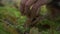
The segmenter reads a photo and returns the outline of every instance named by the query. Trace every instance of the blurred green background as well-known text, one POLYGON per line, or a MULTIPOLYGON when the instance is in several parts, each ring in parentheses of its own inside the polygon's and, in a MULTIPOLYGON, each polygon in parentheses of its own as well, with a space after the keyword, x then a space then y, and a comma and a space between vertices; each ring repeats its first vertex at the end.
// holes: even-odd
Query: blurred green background
MULTIPOLYGON (((27 17, 26 16, 22 16, 19 10, 14 7, 14 5, 16 3, 17 6, 19 7, 19 4, 20 4, 20 0, 14 0, 13 1, 11 0, 9 1, 9 0, 7 1, 7 0, 3 0, 3 2, 2 2, 4 4, 4 6, 0 6, 0 34, 14 34, 15 33, 16 34, 16 33, 14 32, 16 30, 15 28, 17 28, 20 29, 21 32, 24 32, 25 31, 23 27, 24 23, 26 21, 27 17), (11 33, 11 31, 14 32, 14 33, 11 33), (14 31, 12 30, 15 29, 14 31), (6 20, 8 20, 8 22, 6 20), (5 2, 7 2, 5 3, 5 2), (11 25, 11 24, 13 24, 11 25), (9 29, 9 28, 11 28, 9 29), (11 2, 10 2, 11 1, 11 2), (18 3, 17 3, 18 2, 18 3), (8 23, 9 22, 9 23, 8 23)), ((60 34, 60 31, 59 31, 60 30, 59 27, 60 27, 60 16, 57 17, 55 21, 52 21, 46 18, 44 20, 41 20, 41 22, 40 22, 41 24, 47 24, 50 25, 55 28, 53 30, 51 29, 51 30, 43 31, 39 33, 42 33, 42 34, 52 34, 51 31, 54 31, 54 34, 60 34)), ((45 5, 41 7, 41 15, 46 15, 47 14, 47 10, 45 5)), ((37 34, 38 31, 37 28, 32 29, 34 33, 33 34, 37 34)), ((39 29, 44 30, 44 28, 42 29, 42 28, 39 29)), ((39 26, 39 25, 38 25, 39 26)))

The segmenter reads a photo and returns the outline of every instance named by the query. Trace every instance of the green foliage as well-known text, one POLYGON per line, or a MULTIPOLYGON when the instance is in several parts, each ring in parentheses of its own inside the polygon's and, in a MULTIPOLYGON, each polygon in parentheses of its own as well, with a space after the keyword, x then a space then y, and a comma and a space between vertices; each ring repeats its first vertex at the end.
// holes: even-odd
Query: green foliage
MULTIPOLYGON (((7 32, 3 26, 2 22, 3 24, 3 19, 6 18, 7 15, 11 15, 10 16, 18 18, 17 20, 20 19, 21 15, 19 11, 16 10, 18 9, 7 7, 0 7, 0 34, 9 34, 9 32, 7 32)), ((10 18, 10 17, 9 16, 9 18, 10 18)), ((20 25, 20 24, 19 23, 19 25, 20 25)))
MULTIPOLYGON (((21 16, 21 14, 16 8, 12 8, 8 6, 6 7, 0 7, 0 34, 10 34, 11 33, 7 32, 3 26, 3 21, 1 21, 5 18, 6 18, 7 15, 14 17, 16 17, 17 23, 18 23, 17 28, 21 29, 22 32, 24 32, 24 30, 23 25, 27 18, 25 17, 27 16, 21 16), (4 32, 5 33, 3 33, 3 32, 4 32)), ((41 23, 41 24, 45 24, 54 25, 54 27, 56 27, 60 25, 60 17, 59 17, 55 20, 57 21, 52 21, 47 19, 41 20, 40 24, 41 23)), ((46 10, 47 12, 46 8, 42 8, 41 10, 42 10, 41 14, 44 14, 42 15, 46 14, 46 10)), ((43 34, 47 34, 46 30, 44 33, 43 31, 43 34)), ((37 26, 41 26, 40 25, 38 22, 39 25, 37 26)), ((57 34, 56 30, 55 33, 57 34)), ((9 16, 9 18, 10 18, 10 17, 9 16)))

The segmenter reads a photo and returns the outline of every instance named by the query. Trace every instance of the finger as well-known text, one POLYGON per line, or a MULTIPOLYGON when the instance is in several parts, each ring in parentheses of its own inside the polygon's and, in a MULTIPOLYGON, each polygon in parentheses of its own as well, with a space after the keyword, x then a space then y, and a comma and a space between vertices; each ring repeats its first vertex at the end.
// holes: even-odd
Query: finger
POLYGON ((39 15, 40 11, 40 7, 48 2, 46 1, 48 0, 39 0, 32 6, 31 13, 32 13, 32 17, 34 17, 38 15, 39 15))
POLYGON ((33 4, 37 1, 35 0, 28 0, 25 5, 25 11, 24 11, 28 16, 30 12, 30 8, 32 5, 33 4))
POLYGON ((40 0, 38 1, 32 6, 31 13, 31 17, 36 17, 36 16, 39 12, 40 4, 40 0))
POLYGON ((38 1, 36 0, 28 0, 25 5, 28 6, 30 6, 36 2, 38 1))
POLYGON ((48 2, 48 0, 39 0, 33 5, 32 9, 35 8, 36 9, 41 6, 44 5, 46 5, 48 2))
POLYGON ((21 0, 20 5, 20 11, 23 15, 24 13, 24 11, 25 5, 28 0, 21 0))

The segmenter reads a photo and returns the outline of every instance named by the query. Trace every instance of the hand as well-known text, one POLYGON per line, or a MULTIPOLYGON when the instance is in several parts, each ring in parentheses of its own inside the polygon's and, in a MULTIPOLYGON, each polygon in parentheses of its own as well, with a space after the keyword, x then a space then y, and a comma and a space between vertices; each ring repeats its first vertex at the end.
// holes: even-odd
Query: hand
POLYGON ((39 10, 40 6, 44 5, 45 3, 46 5, 48 0, 21 0, 20 6, 20 10, 23 15, 25 15, 29 14, 29 13, 33 16, 37 15, 39 12, 39 10), (32 9, 31 7, 32 5, 32 9), (30 8, 31 8, 31 9, 30 10, 30 8))

